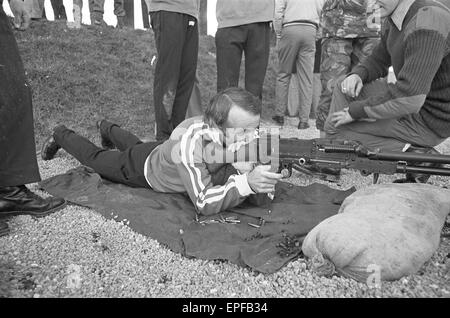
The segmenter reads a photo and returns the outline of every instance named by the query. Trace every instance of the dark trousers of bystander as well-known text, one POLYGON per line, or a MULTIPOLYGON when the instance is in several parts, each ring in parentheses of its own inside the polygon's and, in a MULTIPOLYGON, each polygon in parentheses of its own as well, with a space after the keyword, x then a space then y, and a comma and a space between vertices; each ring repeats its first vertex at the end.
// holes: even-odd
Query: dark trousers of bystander
POLYGON ((197 19, 189 15, 179 13, 164 11, 150 12, 152 27, 154 34, 158 58, 155 69, 154 80, 154 101, 156 125, 156 140, 163 140, 168 139, 173 129, 181 123, 185 118, 187 109, 193 88, 196 75, 199 39, 197 19))
POLYGON ((245 58, 245 89, 258 97, 262 98, 263 85, 269 58, 270 48, 270 40, 271 30, 268 22, 262 22, 230 27, 222 28, 217 29, 215 41, 216 42, 217 68, 217 92, 229 87, 233 87, 238 86, 239 82, 242 55, 244 52, 245 58))
POLYGON ((40 181, 40 176, 36 156, 32 102, 31 95, 31 91, 25 77, 25 72, 16 41, 10 26, 10 21, 0 5, 0 187, 16 186, 40 181))

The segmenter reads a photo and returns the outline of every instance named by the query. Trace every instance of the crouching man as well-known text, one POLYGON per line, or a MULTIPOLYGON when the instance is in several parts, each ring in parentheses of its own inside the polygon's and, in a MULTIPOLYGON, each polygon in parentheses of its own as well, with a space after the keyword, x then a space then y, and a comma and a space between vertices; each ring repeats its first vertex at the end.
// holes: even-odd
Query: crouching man
MULTIPOLYGON (((351 74, 339 83, 334 90, 330 113, 326 121, 325 130, 327 137, 356 140, 371 148, 378 148, 388 151, 405 151, 436 152, 433 148, 450 136, 450 10, 438 2, 427 0, 377 0, 380 17, 385 19, 381 42, 366 61, 354 68, 351 74), (395 84, 389 84, 383 79, 388 73, 388 69, 392 64, 397 80, 395 84)), ((407 175, 409 181, 417 180, 417 175, 407 175)))
POLYGON ((83 164, 93 169, 104 178, 134 187, 150 188, 156 191, 166 193, 187 193, 200 214, 211 215, 239 205, 250 195, 260 193, 272 193, 281 175, 268 171, 271 167, 260 165, 253 169, 242 167, 240 173, 230 164, 219 162, 212 162, 211 158, 219 158, 213 153, 226 153, 234 145, 250 143, 260 123, 261 101, 250 93, 240 88, 229 88, 219 93, 212 99, 203 116, 193 117, 182 122, 173 132, 168 140, 163 143, 157 142, 142 143, 136 136, 105 120, 98 122, 103 147, 116 147, 120 151, 101 149, 64 126, 57 126, 44 145, 41 153, 44 160, 49 160, 54 157, 59 148, 63 148, 83 164))

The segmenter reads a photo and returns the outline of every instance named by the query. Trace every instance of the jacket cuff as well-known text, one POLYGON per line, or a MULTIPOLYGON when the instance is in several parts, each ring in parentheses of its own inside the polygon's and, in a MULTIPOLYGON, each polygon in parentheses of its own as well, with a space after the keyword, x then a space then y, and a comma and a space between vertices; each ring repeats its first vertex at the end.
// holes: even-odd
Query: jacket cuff
POLYGON ((359 65, 354 68, 353 69, 347 76, 347 77, 353 74, 354 74, 358 75, 361 79, 363 83, 367 83, 368 73, 367 69, 359 65))
POLYGON ((358 102, 354 102, 350 103, 348 111, 351 117, 355 120, 363 118, 368 118, 368 116, 364 109, 364 108, 366 105, 366 103, 357 101, 358 102))
POLYGON ((244 197, 255 193, 250 187, 247 180, 247 174, 243 174, 241 175, 236 175, 234 178, 239 194, 244 197))

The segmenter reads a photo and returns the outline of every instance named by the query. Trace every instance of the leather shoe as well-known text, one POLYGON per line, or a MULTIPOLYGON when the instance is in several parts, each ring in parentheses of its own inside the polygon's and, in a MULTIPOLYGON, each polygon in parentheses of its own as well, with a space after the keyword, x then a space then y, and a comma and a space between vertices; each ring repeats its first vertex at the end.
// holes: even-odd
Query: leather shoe
POLYGON ((51 160, 53 159, 58 151, 61 147, 57 144, 52 133, 52 135, 47 138, 43 144, 41 150, 41 157, 44 161, 51 160))
POLYGON ((9 234, 10 231, 8 225, 4 219, 0 219, 0 237, 9 234))
POLYGON ((5 217, 25 214, 37 217, 42 217, 54 212, 64 207, 67 203, 64 199, 51 197, 47 198, 43 198, 30 191, 26 186, 22 185, 23 186, 5 187, 0 187, 0 217, 5 217))
POLYGON ((308 122, 299 122, 298 127, 298 129, 306 129, 310 128, 310 126, 308 122))
POLYGON ((276 123, 280 125, 284 125, 284 116, 276 115, 271 118, 276 122, 276 123))
POLYGON ((114 144, 108 136, 104 129, 102 129, 102 125, 106 123, 109 123, 105 120, 99 120, 98 122, 97 120, 96 126, 100 134, 101 144, 103 148, 108 149, 114 149, 116 148, 114 144))

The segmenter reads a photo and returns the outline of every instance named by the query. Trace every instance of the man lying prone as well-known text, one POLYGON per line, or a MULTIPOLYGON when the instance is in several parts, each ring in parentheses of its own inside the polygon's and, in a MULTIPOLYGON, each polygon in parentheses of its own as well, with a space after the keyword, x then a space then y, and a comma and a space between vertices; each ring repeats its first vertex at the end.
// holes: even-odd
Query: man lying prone
POLYGON ((250 143, 260 123, 261 101, 250 93, 240 88, 228 88, 213 97, 203 116, 187 119, 176 128, 169 139, 163 143, 157 142, 143 142, 134 135, 105 120, 98 122, 103 147, 111 149, 102 149, 63 125, 57 126, 44 144, 41 154, 44 160, 52 160, 60 147, 72 155, 84 165, 92 168, 105 179, 135 187, 142 187, 165 193, 187 193, 200 214, 211 215, 239 205, 249 196, 260 193, 272 193, 278 180, 282 178, 281 174, 270 172, 270 166, 240 166, 238 171, 230 164, 211 160, 210 154, 225 153, 231 149, 237 150, 232 145, 250 143), (115 147, 120 151, 110 150, 115 147))

